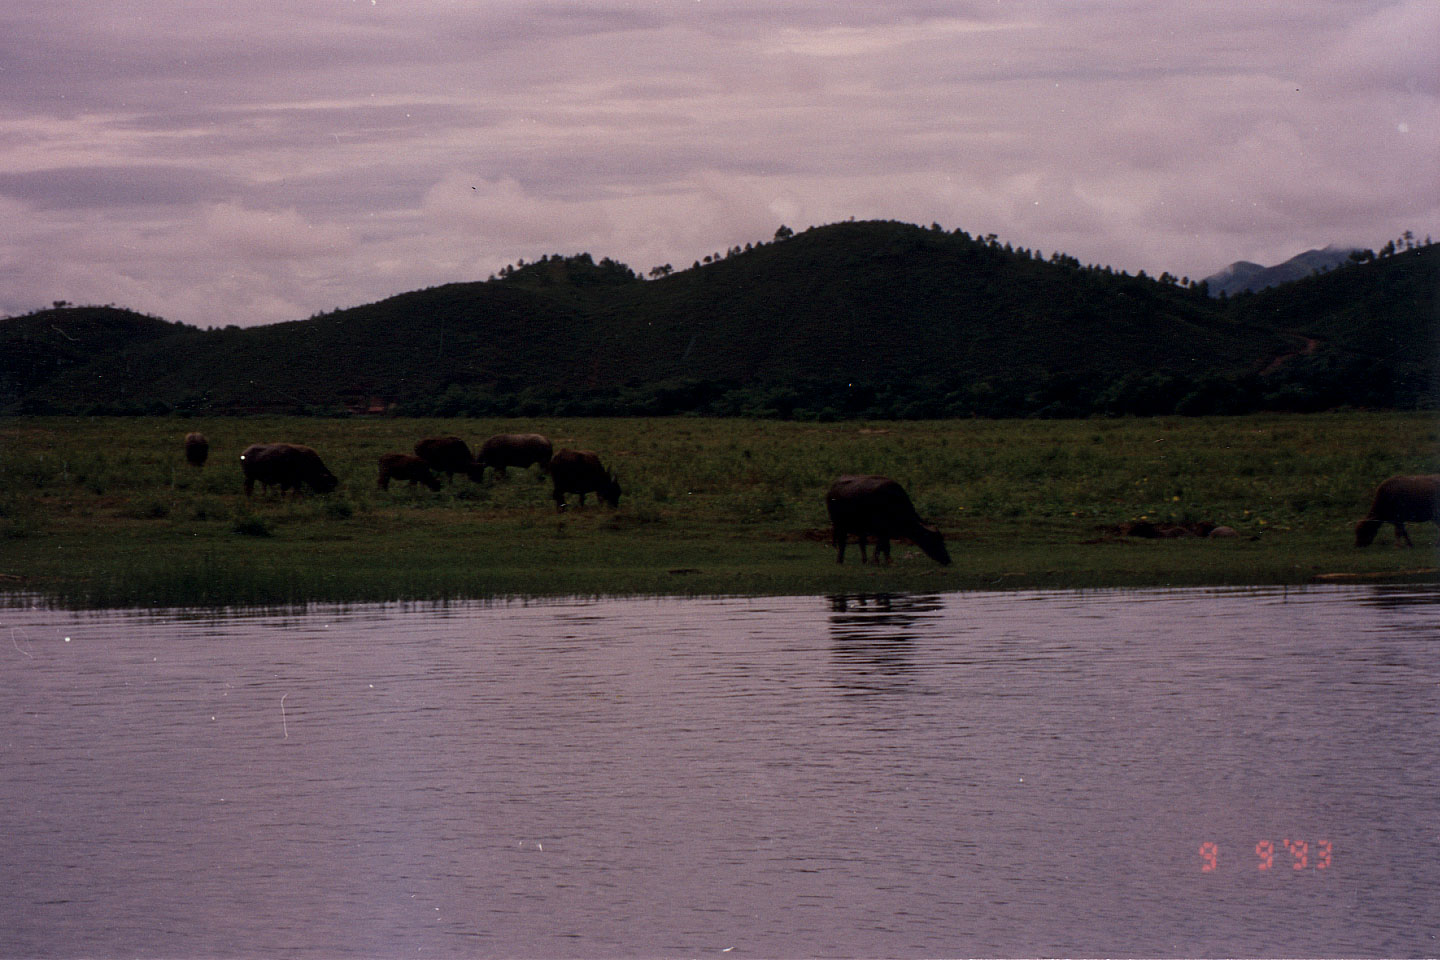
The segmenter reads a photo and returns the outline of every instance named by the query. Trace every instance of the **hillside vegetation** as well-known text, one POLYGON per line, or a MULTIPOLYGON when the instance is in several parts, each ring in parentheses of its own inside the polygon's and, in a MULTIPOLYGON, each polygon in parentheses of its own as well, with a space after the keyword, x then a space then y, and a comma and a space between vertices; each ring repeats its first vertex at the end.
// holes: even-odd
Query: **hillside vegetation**
POLYGON ((61 306, 0 322, 0 411, 12 413, 331 413, 375 411, 430 416, 702 414, 812 419, 1243 413, 1258 410, 1307 411, 1347 406, 1423 410, 1440 406, 1439 248, 1424 245, 1253 294, 1215 300, 1204 286, 1170 277, 1133 276, 959 232, 890 222, 848 222, 821 227, 713 257, 680 271, 657 268, 646 281, 624 265, 583 254, 508 267, 489 281, 449 284, 285 324, 203 330, 111 308, 61 306))

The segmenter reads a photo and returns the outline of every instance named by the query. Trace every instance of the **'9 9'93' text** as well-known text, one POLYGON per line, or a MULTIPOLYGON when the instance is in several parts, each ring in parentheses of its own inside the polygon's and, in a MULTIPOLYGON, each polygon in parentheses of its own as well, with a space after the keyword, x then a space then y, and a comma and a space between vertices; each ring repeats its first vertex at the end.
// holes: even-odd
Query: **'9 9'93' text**
MULTIPOLYGON (((1293 841, 1287 838, 1281 841, 1281 849, 1287 854, 1291 869, 1297 871, 1312 868, 1318 870, 1329 870, 1333 863, 1333 846, 1330 840, 1317 840, 1312 850, 1309 842, 1302 840, 1293 841)), ((1273 841, 1261 840, 1254 846, 1255 866, 1261 872, 1276 868, 1277 848, 1273 841)), ((1202 872, 1215 872, 1220 868, 1221 858, 1220 848, 1216 843, 1206 841, 1199 846, 1202 872)))

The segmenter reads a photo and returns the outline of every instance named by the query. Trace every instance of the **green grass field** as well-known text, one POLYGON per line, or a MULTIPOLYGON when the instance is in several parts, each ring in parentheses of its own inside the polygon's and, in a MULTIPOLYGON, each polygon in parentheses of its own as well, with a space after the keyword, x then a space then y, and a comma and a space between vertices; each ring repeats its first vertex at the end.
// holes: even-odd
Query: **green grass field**
POLYGON ((1299 584, 1327 580, 1437 580, 1436 529, 1414 524, 1414 549, 1395 549, 1388 526, 1372 548, 1356 550, 1351 529, 1378 481, 1397 473, 1440 473, 1440 421, 1432 414, 1348 413, 1186 419, 828 423, 696 419, 538 420, 19 418, 0 420, 0 592, 75 606, 200 606, 590 595, 801 594, 1025 588, 1299 584), (543 432, 560 446, 595 450, 618 475, 624 491, 618 511, 594 504, 557 515, 547 479, 537 468, 477 484, 459 477, 440 491, 376 488, 376 458, 430 435, 457 433, 475 448, 492 432, 543 432), (835 565, 822 498, 831 478, 846 473, 886 473, 905 485, 922 516, 944 530, 954 564, 940 568, 906 543, 897 544, 890 567, 861 566, 852 546, 844 566, 835 565), (342 481, 330 495, 243 497, 238 454, 253 441, 309 443, 342 481), (1114 534, 1116 524, 1137 519, 1217 522, 1240 533, 1232 540, 1124 538, 1114 534), (199 429, 211 440, 211 461, 199 471, 183 461, 182 437, 199 429))

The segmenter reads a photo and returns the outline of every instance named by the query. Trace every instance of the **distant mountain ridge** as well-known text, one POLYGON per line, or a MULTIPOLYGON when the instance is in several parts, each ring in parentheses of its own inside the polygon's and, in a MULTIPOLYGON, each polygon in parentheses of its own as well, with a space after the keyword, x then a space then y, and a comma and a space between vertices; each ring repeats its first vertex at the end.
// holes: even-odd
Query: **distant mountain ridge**
POLYGON ((1279 264, 1268 267, 1248 261, 1237 261, 1204 279, 1211 296, 1232 295, 1245 291, 1254 292, 1298 280, 1348 264, 1353 248, 1330 245, 1324 248, 1309 250, 1279 264))
POLYGON ((938 227, 873 221, 835 223, 718 254, 688 269, 655 272, 647 282, 623 264, 589 255, 548 256, 485 281, 455 282, 287 323, 204 330, 114 308, 63 306, 0 320, 0 414, 144 413, 201 416, 258 413, 397 413, 426 416, 661 415, 682 413, 827 419, 1236 413, 1264 409, 1309 410, 1348 405, 1405 409, 1440 407, 1440 244, 1393 253, 1252 294, 1219 300, 1172 276, 1133 275, 938 227))

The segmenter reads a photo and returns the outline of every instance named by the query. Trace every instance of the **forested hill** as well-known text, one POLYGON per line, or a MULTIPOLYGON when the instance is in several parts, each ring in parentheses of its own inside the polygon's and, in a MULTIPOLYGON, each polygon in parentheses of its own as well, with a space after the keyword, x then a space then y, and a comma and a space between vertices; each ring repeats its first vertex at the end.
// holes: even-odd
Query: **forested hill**
POLYGON ((390 411, 442 415, 697 413, 831 418, 1237 412, 1264 408, 1317 409, 1343 405, 1413 408, 1440 405, 1437 297, 1440 249, 1426 245, 1257 293, 1216 301, 1203 286, 1169 277, 1132 276, 958 232, 891 222, 847 222, 728 251, 681 271, 657 269, 644 281, 624 265, 583 254, 508 267, 497 278, 422 290, 300 321, 257 327, 202 330, 111 308, 62 306, 0 321, 0 410, 7 412, 168 412, 195 413, 390 411))

